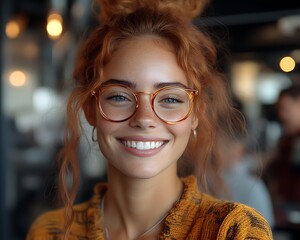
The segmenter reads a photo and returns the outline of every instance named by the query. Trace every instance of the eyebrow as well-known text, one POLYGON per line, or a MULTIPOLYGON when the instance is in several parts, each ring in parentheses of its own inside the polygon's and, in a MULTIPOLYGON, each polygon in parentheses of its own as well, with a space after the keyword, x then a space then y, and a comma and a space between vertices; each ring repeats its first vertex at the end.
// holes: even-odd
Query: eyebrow
POLYGON ((136 84, 130 81, 126 80, 112 79, 110 79, 106 81, 101 84, 103 86, 104 86, 112 84, 120 84, 131 88, 134 89, 136 88, 136 84))
MULTIPOLYGON (((136 84, 131 81, 126 80, 114 79, 110 79, 101 84, 103 86, 111 84, 120 84, 129 87, 133 89, 136 89, 136 84)), ((181 88, 188 89, 189 87, 184 84, 180 82, 160 82, 162 83, 158 83, 154 84, 154 88, 157 89, 168 86, 180 87, 181 88)))
POLYGON ((168 86, 180 87, 181 88, 188 89, 189 87, 184 84, 180 82, 161 82, 163 83, 159 83, 155 84, 155 87, 156 89, 168 86))

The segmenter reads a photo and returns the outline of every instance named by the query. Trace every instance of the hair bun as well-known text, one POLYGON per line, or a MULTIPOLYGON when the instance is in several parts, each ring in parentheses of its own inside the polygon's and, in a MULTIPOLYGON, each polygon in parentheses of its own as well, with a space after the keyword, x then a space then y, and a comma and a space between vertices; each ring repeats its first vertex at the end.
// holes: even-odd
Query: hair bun
POLYGON ((119 15, 129 14, 129 13, 133 12, 139 8, 150 8, 160 10, 168 10, 174 12, 179 17, 186 21, 192 21, 192 19, 201 14, 210 0, 97 0, 100 6, 100 22, 103 23, 108 21, 112 18, 119 15))

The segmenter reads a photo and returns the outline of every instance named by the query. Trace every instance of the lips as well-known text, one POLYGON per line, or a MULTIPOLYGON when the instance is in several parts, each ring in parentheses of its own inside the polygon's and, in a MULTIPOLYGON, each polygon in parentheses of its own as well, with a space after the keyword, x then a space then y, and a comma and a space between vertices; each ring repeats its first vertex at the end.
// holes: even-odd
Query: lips
POLYGON ((140 150, 147 150, 156 149, 162 146, 165 142, 163 141, 141 141, 125 140, 121 140, 121 143, 126 146, 126 147, 135 149, 140 150))

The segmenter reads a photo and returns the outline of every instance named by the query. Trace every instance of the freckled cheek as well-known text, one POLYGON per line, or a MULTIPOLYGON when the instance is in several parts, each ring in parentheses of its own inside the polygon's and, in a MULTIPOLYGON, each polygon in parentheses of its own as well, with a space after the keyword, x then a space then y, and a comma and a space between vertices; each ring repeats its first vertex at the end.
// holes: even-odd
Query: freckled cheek
POLYGON ((99 136, 103 136, 105 138, 112 137, 110 136, 115 136, 117 132, 120 132, 119 127, 115 125, 111 124, 102 124, 99 126, 98 124, 98 132, 99 136))
POLYGON ((191 131, 191 124, 184 125, 180 125, 174 125, 169 127, 169 130, 174 137, 176 142, 176 139, 184 140, 187 141, 189 139, 191 131))
POLYGON ((120 127, 120 123, 114 123, 104 119, 98 119, 97 122, 97 126, 98 140, 100 140, 100 139, 105 142, 109 140, 107 139, 111 139, 111 137, 113 137, 120 127))
POLYGON ((115 133, 118 131, 115 125, 110 123, 107 124, 102 122, 101 124, 98 124, 98 129, 97 131, 98 135, 97 140, 98 138, 98 144, 100 149, 102 153, 107 159, 111 157, 113 153, 117 143, 117 141, 115 137, 116 135, 115 133))

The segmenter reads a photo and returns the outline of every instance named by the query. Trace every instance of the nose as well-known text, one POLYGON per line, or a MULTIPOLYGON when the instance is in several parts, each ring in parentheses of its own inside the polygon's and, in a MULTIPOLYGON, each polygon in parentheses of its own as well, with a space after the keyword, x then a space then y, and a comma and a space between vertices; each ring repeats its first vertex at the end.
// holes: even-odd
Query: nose
POLYGON ((139 128, 144 129, 150 128, 154 128, 157 126, 158 122, 158 118, 154 112, 151 106, 150 99, 149 101, 149 96, 145 95, 139 97, 138 102, 138 107, 135 114, 129 119, 129 123, 131 127, 139 128))

